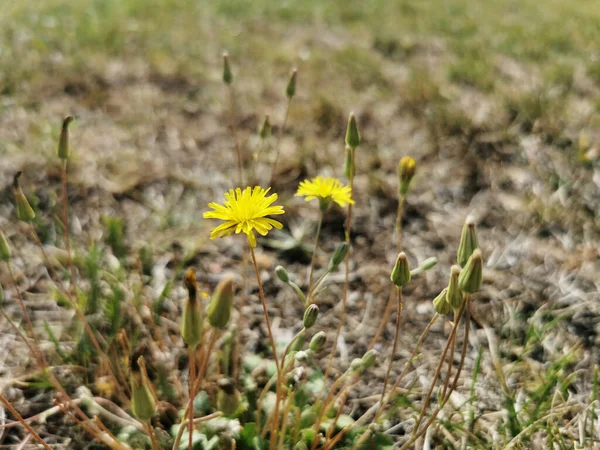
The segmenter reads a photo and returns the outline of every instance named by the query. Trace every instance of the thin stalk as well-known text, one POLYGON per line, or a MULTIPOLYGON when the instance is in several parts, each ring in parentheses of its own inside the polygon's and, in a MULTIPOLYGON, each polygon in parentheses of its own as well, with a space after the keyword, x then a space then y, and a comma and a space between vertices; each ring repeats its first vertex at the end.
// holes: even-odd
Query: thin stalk
POLYGON ((189 393, 188 416, 188 432, 189 436, 188 445, 191 450, 193 443, 193 434, 194 426, 193 422, 194 412, 193 404, 195 395, 194 391, 194 387, 196 375, 196 369, 195 354, 196 346, 190 346, 188 355, 189 363, 189 393))
MULTIPOLYGON (((377 330, 369 345, 369 349, 374 348, 382 333, 387 323, 389 323, 389 319, 391 314, 395 292, 395 286, 391 286, 390 293, 385 310, 377 330)), ((397 211, 395 229, 397 253, 402 252, 402 218, 406 196, 401 194, 400 193, 397 211)))
POLYGON ((52 448, 47 444, 45 442, 39 435, 23 418, 14 408, 10 402, 0 393, 0 400, 4 405, 17 420, 24 426, 34 439, 40 443, 44 448, 48 450, 52 450, 52 448))
POLYGON ((243 184, 243 170, 241 150, 238 133, 237 126, 236 117, 235 96, 233 88, 230 83, 228 86, 231 125, 232 129, 232 133, 234 137, 236 158, 237 159, 238 175, 238 182, 241 187, 243 184))
MULTIPOLYGON (((152 450, 160 450, 160 447, 155 434, 154 430, 150 421, 149 421, 144 424, 147 434, 149 435, 151 442, 152 450)), ((191 443, 191 439, 190 442, 190 449, 192 448, 191 443)))
MULTIPOLYGON (((187 422, 185 419, 181 424, 178 430, 178 434, 176 436, 172 450, 178 450, 179 448, 183 433, 186 428, 187 422)), ((203 422, 208 421, 221 416, 222 412, 219 411, 203 417, 195 418, 193 422, 195 425, 203 422)), ((184 414, 184 418, 185 416, 187 414, 184 414)))
MULTIPOLYGON (((448 364, 446 380, 443 389, 441 398, 445 398, 449 383, 451 378, 455 351, 456 347, 456 335, 455 335, 452 342, 450 354, 448 360, 448 364)), ((458 317, 457 316, 457 311, 455 311, 454 316, 454 321, 456 322, 458 317)))
POLYGON ((467 302, 465 301, 460 310, 458 314, 458 320, 454 324, 452 330, 445 347, 435 372, 428 391, 424 399, 424 403, 419 416, 416 423, 414 427, 413 436, 415 436, 420 425, 424 417, 427 407, 429 404, 430 398, 436 383, 440 375, 442 366, 445 361, 449 348, 450 350, 451 343, 455 336, 457 331, 459 322, 464 312, 467 302))
POLYGON ((399 286, 397 289, 397 312, 396 325, 393 345, 388 366, 384 380, 384 383, 380 401, 382 405, 383 404, 390 375, 392 367, 397 350, 400 329, 402 314, 402 290, 399 286))
POLYGON ((312 292, 313 278, 314 274, 314 270, 316 258, 322 226, 324 217, 324 213, 321 209, 320 216, 316 233, 315 240, 314 249, 312 254, 311 261, 309 276, 309 282, 308 289, 309 297, 312 292))
MULTIPOLYGON (((350 271, 349 264, 351 252, 350 242, 352 221, 352 211, 353 203, 348 203, 346 230, 346 243, 348 246, 348 250, 345 259, 345 278, 342 299, 342 308, 340 314, 340 318, 333 342, 332 349, 329 356, 324 378, 327 379, 332 368, 334 359, 337 349, 337 343, 344 323, 347 304, 347 300, 349 288, 349 273, 350 271)), ((351 155, 352 160, 350 173, 349 184, 352 197, 354 197, 354 183, 355 151, 353 150, 351 155)))
POLYGON ((284 449, 283 445, 285 437, 285 433, 287 428, 287 421, 288 423, 287 417, 289 414, 292 404, 293 397, 295 392, 292 391, 288 397, 286 403, 284 404, 282 426, 280 434, 277 449, 284 449))
POLYGON ((284 119, 282 126, 278 131, 275 150, 275 158, 271 170, 270 180, 268 185, 271 186, 273 183, 277 168, 280 155, 280 145, 283 134, 287 124, 290 108, 292 98, 288 96, 286 107, 284 119))
MULTIPOLYGON (((236 344, 236 348, 240 348, 241 330, 244 330, 245 314, 243 313, 247 300, 248 273, 248 253, 246 250, 250 243, 246 242, 244 244, 244 250, 242 258, 242 288, 240 297, 240 301, 238 309, 237 331, 235 334, 236 344)), ((241 352, 236 352, 240 356, 233 358, 232 378, 237 382, 239 378, 239 368, 242 356, 241 352)))
POLYGON ((315 450, 318 444, 319 430, 324 414, 336 388, 339 384, 345 377, 348 372, 346 372, 341 376, 333 383, 328 392, 322 407, 317 418, 317 420, 314 427, 315 433, 312 444, 311 450, 315 450))
POLYGON ((207 350, 201 362, 200 368, 196 382, 194 384, 194 395, 196 395, 207 372, 211 353, 218 337, 218 331, 213 328, 211 334, 207 350))
POLYGON ((63 221, 65 242, 71 278, 71 288, 75 291, 76 276, 72 258, 70 242, 70 235, 68 215, 68 206, 67 183, 67 160, 65 160, 61 168, 62 192, 63 216, 63 221))

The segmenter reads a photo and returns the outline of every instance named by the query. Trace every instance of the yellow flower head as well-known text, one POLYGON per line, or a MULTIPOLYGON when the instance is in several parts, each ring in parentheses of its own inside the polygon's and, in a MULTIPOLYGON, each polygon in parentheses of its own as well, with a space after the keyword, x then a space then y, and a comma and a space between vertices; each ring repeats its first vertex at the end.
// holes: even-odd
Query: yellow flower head
POLYGON ((264 236, 274 227, 278 229, 283 228, 281 223, 265 216, 285 214, 282 206, 271 206, 278 198, 278 194, 266 195, 271 190, 257 186, 253 188, 247 186, 243 191, 239 188, 231 189, 226 193, 224 205, 212 202, 208 206, 214 210, 203 213, 204 218, 218 219, 226 221, 211 231, 211 239, 231 235, 234 231, 237 235, 241 232, 246 233, 251 247, 256 247, 256 240, 253 230, 264 236))
POLYGON ((348 203, 355 204, 351 197, 352 192, 350 186, 344 186, 338 179, 332 178, 325 178, 320 176, 309 180, 305 180, 301 182, 295 196, 305 196, 307 202, 318 198, 322 205, 328 205, 331 200, 332 200, 342 207, 346 206, 348 203))

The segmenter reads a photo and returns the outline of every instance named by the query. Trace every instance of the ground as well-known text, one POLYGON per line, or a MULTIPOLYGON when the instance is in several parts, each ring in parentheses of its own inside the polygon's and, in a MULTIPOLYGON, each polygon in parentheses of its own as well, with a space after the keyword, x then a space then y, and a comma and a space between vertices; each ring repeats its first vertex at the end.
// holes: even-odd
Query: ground
MULTIPOLYGON (((235 122, 247 166, 260 145, 257 131, 267 113, 275 130, 257 170, 261 184, 266 185, 279 134, 281 158, 272 186, 286 210, 284 229, 301 236, 310 250, 318 208, 293 196, 300 180, 322 174, 343 178, 345 128, 349 111, 356 113, 362 137, 357 156, 349 312, 337 364, 340 368, 365 351, 384 311, 389 289, 388 276, 396 256, 393 231, 397 201, 397 163, 407 154, 417 160, 417 173, 407 199, 404 218, 404 248, 412 265, 437 255, 439 264, 405 288, 405 307, 399 359, 405 360, 434 311, 430 300, 446 285, 465 217, 474 216, 486 264, 483 290, 473 297, 473 324, 460 394, 477 412, 482 448, 503 448, 512 440, 522 448, 548 446, 549 435, 571 449, 575 441, 590 444, 598 351, 598 246, 600 102, 600 5, 592 0, 451 1, 213 2, 142 1, 25 1, 0 5, 0 225, 13 244, 17 274, 37 325, 47 323, 67 348, 72 345, 65 330, 72 314, 46 294, 49 282, 28 228, 15 219, 11 184, 14 173, 23 170, 22 186, 37 202, 36 228, 52 258, 64 259, 60 214, 60 164, 55 152, 62 116, 73 113, 69 192, 74 248, 85 259, 92 241, 105 241, 108 217, 124 220, 126 264, 104 254, 103 264, 115 263, 125 298, 133 299, 134 258, 140 248, 153 248, 154 262, 152 283, 144 289, 144 301, 158 298, 168 283, 164 316, 175 323, 184 293, 179 270, 182 264, 196 267, 201 285, 209 292, 226 269, 241 276, 243 245, 234 237, 210 242, 211 222, 201 218, 210 201, 219 201, 236 180, 236 165, 228 91, 222 81, 222 51, 229 51, 234 78, 235 122), (293 67, 298 68, 298 84, 285 130, 281 130, 286 107, 285 88, 293 67), (481 371, 470 398, 470 378, 481 351, 481 371), (516 426, 505 406, 507 397, 516 403, 516 426), (499 382, 498 367, 502 367, 507 386, 499 382)), ((285 252, 269 239, 260 239, 258 251, 275 334, 284 341, 299 329, 302 306, 273 276, 274 265, 284 264, 298 283, 305 287, 307 262, 301 251, 285 252)), ((8 324, 0 320, 1 338, 6 350, 0 369, 0 385, 25 417, 50 407, 49 397, 18 385, 29 369, 25 347, 15 340, 8 324)), ((440 320, 425 345, 422 363, 410 376, 423 391, 450 326, 440 320)), ((337 207, 326 213, 318 262, 322 268, 343 236, 344 211, 337 207)), ((259 351, 267 344, 256 287, 253 282, 244 314, 253 318, 243 336, 248 347, 259 351)), ((337 325, 344 273, 340 270, 322 299, 318 329, 331 330, 337 325)), ((386 371, 383 363, 353 391, 350 410, 357 414, 372 405, 386 371)), ((9 316, 21 317, 7 270, 0 271, 9 316)), ((396 323, 391 319, 377 348, 387 356, 396 323)), ((18 434, 4 433, 4 444, 20 441, 18 434)), ((53 340, 44 337, 43 346, 52 353, 53 340)), ((458 445, 448 433, 444 446, 458 445)))

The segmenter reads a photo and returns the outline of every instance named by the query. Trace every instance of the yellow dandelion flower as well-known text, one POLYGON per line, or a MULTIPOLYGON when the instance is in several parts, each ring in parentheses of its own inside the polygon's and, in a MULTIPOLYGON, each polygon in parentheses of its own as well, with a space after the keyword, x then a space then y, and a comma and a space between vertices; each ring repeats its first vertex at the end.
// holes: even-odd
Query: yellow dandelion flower
POLYGON ((326 209, 330 201, 332 200, 342 207, 346 206, 348 203, 355 204, 351 197, 352 193, 350 186, 344 186, 338 179, 332 178, 325 178, 320 176, 309 180, 305 180, 301 182, 295 196, 302 196, 306 197, 306 201, 310 201, 314 199, 319 199, 322 208, 326 209))
POLYGON ((247 186, 243 191, 239 188, 229 190, 225 195, 225 201, 223 205, 213 202, 208 205, 213 211, 204 212, 203 218, 219 219, 225 222, 213 229, 210 236, 213 239, 230 235, 235 232, 237 234, 244 232, 248 237, 249 242, 252 247, 257 247, 254 229, 264 237, 273 227, 279 229, 283 227, 281 223, 265 216, 285 214, 282 206, 271 206, 277 200, 278 194, 266 195, 271 190, 257 186, 253 188, 247 186))

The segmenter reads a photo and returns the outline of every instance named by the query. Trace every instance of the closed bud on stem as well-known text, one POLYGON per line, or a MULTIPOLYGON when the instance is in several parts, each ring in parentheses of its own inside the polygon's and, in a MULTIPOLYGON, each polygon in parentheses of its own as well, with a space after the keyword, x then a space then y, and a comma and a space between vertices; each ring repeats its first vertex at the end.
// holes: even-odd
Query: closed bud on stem
POLYGON ((261 139, 267 139, 271 134, 271 130, 270 119, 269 115, 266 115, 262 125, 259 132, 261 139))
POLYGON ((347 131, 345 139, 345 144, 353 150, 357 148, 360 143, 360 136, 357 124, 356 119, 353 113, 350 113, 348 122, 347 131))
POLYGON ((69 137, 68 126, 73 120, 73 116, 67 115, 64 119, 62 125, 57 152, 59 158, 64 161, 68 160, 70 154, 69 137))
POLYGON ((314 353, 316 354, 320 353, 323 349, 325 345, 327 340, 326 335, 324 331, 320 331, 314 335, 311 340, 309 345, 309 349, 314 353))
POLYGON ((285 283, 289 283, 290 282, 289 275, 287 271, 283 266, 279 265, 275 268, 275 272, 277 276, 280 280, 281 281, 285 283))
POLYGON ((350 179, 354 177, 355 173, 354 154, 354 150, 346 145, 345 150, 345 164, 344 171, 346 178, 350 179))
POLYGON ((226 84, 231 85, 233 81, 233 77, 230 66, 228 53, 226 52, 224 53, 223 54, 223 80, 226 84))
POLYGON ((472 217, 467 217, 461 233, 460 243, 457 254, 457 262, 461 267, 465 267, 471 255, 478 247, 478 241, 474 221, 472 217))
POLYGON ((0 230, 0 261, 3 261, 8 262, 11 258, 11 251, 5 236, 2 230, 0 230))
POLYGON ((5 298, 3 288, 1 284, 0 285, 0 306, 1 308, 5 298))
POLYGON ((477 248, 470 257, 466 265, 462 270, 459 276, 458 283, 460 289, 467 293, 475 293, 480 289, 482 282, 483 261, 481 251, 477 248))
POLYGON ((229 378, 221 378, 218 382, 219 391, 217 395, 217 408, 224 413, 229 415, 235 413, 240 404, 240 395, 233 380, 229 378))
POLYGON ((445 289, 433 300, 433 305, 437 313, 441 315, 445 315, 449 314, 452 309, 451 305, 447 302, 447 288, 443 288, 445 289))
POLYGON ((373 349, 371 349, 364 354, 361 360, 361 362, 362 370, 365 371, 374 366, 377 360, 378 355, 379 355, 377 351, 373 349))
POLYGON ((195 272, 193 268, 189 268, 186 272, 184 279, 184 283, 188 291, 188 297, 184 303, 181 330, 182 338, 187 345, 193 348, 200 344, 203 327, 203 323, 199 299, 197 297, 197 289, 195 272))
POLYGON ((347 254, 349 248, 347 242, 342 242, 336 249, 333 254, 330 260, 328 267, 328 271, 331 272, 335 271, 344 260, 347 254))
POLYGON ((393 283, 399 288, 405 286, 409 282, 411 278, 411 274, 408 260, 405 253, 401 252, 397 257, 396 262, 391 274, 390 278, 393 283))
POLYGON ((350 366, 350 370, 354 372, 358 371, 362 371, 362 359, 360 358, 354 358, 351 362, 350 366))
POLYGON ((295 96, 296 89, 297 73, 297 69, 293 69, 292 73, 287 86, 286 89, 286 96, 290 99, 295 96))
POLYGON ((406 156, 400 159, 398 168, 399 184, 399 192, 403 197, 407 194, 410 184, 415 174, 416 168, 416 162, 412 157, 406 156))
POLYGON ((461 270, 459 266, 453 265, 451 269, 450 277, 446 295, 447 301, 451 307, 455 310, 457 310, 461 307, 463 299, 462 293, 458 285, 458 281, 461 270))
POLYGON ((132 407, 132 411, 135 417, 141 421, 148 421, 154 416, 156 409, 156 403, 150 387, 150 382, 145 371, 140 369, 144 366, 144 359, 141 355, 132 366, 130 374, 131 378, 131 387, 132 397, 131 401, 132 407))
POLYGON ((18 180, 22 173, 20 170, 14 177, 13 182, 13 187, 16 203, 17 211, 17 215, 18 219, 27 222, 31 222, 35 218, 35 214, 21 188, 18 180))
POLYGON ((308 450, 308 448, 307 444, 303 441, 300 441, 296 443, 294 447, 294 450, 308 450))
POLYGON ((207 315, 210 325, 215 328, 225 329, 227 326, 231 316, 233 305, 233 296, 234 292, 232 275, 226 275, 218 284, 209 303, 207 310, 207 315))
POLYGON ((303 325, 305 329, 308 329, 315 325, 319 312, 319 307, 315 304, 311 304, 306 308, 303 319, 303 325))

